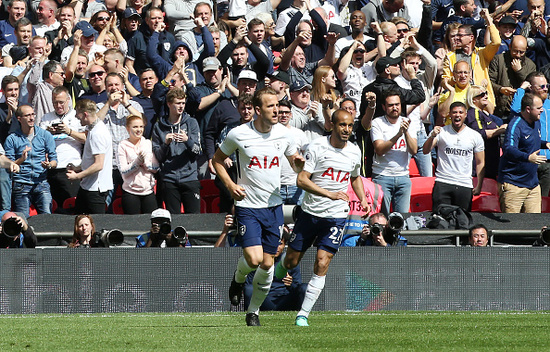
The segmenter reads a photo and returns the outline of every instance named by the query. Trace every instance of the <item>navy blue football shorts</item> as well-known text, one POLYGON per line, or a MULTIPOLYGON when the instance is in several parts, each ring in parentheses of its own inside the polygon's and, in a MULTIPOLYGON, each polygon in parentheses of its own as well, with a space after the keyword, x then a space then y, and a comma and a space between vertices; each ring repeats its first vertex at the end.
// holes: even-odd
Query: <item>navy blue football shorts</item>
POLYGON ((299 252, 303 252, 313 245, 320 249, 324 250, 330 253, 335 254, 338 250, 341 243, 346 219, 344 218, 324 218, 315 216, 305 212, 301 212, 295 224, 292 236, 289 243, 289 247, 299 252))
POLYGON ((239 236, 241 236, 243 248, 260 245, 263 245, 263 253, 276 254, 282 235, 284 221, 282 205, 278 205, 270 208, 253 208, 235 207, 235 215, 237 222, 239 236))

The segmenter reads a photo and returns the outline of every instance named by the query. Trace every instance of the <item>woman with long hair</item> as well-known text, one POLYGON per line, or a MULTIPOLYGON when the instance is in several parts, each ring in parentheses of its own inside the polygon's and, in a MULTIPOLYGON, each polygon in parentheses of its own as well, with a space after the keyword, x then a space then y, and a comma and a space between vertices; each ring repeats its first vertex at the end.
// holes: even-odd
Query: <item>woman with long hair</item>
POLYGON ((448 52, 456 50, 456 44, 460 41, 460 37, 458 37, 458 28, 462 24, 454 22, 448 25, 445 34, 441 47, 435 51, 434 57, 436 58, 438 65, 438 73, 437 77, 441 77, 443 73, 443 62, 448 52))
MULTIPOLYGON (((311 99, 313 101, 319 102, 325 119, 325 130, 329 131, 332 129, 330 119, 332 112, 339 108, 339 93, 336 89, 336 77, 335 73, 330 66, 319 66, 315 71, 312 82, 311 99)), ((321 111, 317 112, 321 114, 321 111)))
POLYGON ((97 246, 92 241, 93 234, 95 233, 95 225, 93 219, 90 215, 82 214, 75 217, 73 234, 71 242, 68 245, 69 248, 87 248, 97 246))
POLYGON ((156 199, 154 193, 155 178, 153 174, 157 172, 159 168, 158 163, 152 151, 152 142, 143 136, 145 121, 141 116, 130 115, 127 119, 126 126, 129 136, 129 138, 121 142, 118 149, 118 166, 123 179, 123 184, 122 207, 125 214, 131 214, 150 213, 157 208, 156 199))
POLYGON ((485 145, 485 177, 496 179, 497 175, 500 155, 499 139, 498 136, 505 133, 507 126, 500 118, 488 112, 488 107, 491 104, 488 98, 488 94, 485 87, 476 85, 471 85, 467 93, 467 100, 468 110, 465 122, 466 125, 477 131, 482 135, 485 145))

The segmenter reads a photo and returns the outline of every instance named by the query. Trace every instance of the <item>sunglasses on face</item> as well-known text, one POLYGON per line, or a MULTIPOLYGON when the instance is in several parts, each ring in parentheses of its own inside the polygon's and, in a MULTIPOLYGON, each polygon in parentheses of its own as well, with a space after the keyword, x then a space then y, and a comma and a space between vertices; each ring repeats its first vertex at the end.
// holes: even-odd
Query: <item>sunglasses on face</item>
POLYGON ((101 76, 106 72, 102 71, 98 71, 96 72, 90 72, 89 74, 89 78, 92 78, 96 76, 101 76))
POLYGON ((397 29, 397 33, 399 34, 404 33, 408 33, 409 31, 410 30, 405 28, 403 29, 397 29))
POLYGON ((544 84, 542 85, 536 85, 535 87, 539 88, 540 89, 550 89, 550 84, 544 84))
POLYGON ((488 96, 488 94, 485 90, 485 92, 483 92, 475 96, 475 98, 482 98, 488 96))
POLYGON ((362 49, 357 49, 352 53, 356 54, 359 53, 363 54, 367 51, 366 50, 362 49))

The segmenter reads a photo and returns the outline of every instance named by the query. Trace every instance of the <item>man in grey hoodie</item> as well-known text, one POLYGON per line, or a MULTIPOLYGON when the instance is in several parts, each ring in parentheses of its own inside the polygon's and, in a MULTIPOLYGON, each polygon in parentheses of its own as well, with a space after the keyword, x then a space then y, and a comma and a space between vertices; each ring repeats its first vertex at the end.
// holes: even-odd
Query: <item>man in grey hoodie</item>
POLYGON ((157 192, 161 194, 167 210, 174 214, 181 213, 182 204, 185 213, 200 213, 200 182, 198 181, 197 158, 202 152, 200 142, 199 126, 197 120, 185 113, 186 94, 181 88, 175 88, 168 91, 166 99, 168 110, 168 114, 160 118, 154 128, 152 137, 153 151, 160 165, 160 179, 157 185, 157 192))

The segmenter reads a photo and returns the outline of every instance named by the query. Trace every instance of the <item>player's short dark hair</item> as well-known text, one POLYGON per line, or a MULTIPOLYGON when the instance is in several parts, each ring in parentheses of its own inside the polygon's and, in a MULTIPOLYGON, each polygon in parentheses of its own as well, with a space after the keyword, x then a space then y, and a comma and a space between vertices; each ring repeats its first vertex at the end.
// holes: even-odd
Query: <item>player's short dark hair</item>
POLYGON ((56 71, 59 66, 62 70, 63 68, 59 61, 54 60, 50 60, 43 66, 42 73, 42 78, 45 82, 49 77, 50 73, 52 73, 56 72, 56 71))
POLYGON ((347 110, 343 109, 338 109, 334 111, 331 116, 331 121, 335 126, 337 118, 342 114, 344 114, 344 113, 351 116, 351 115, 347 110))
POLYGON ((345 102, 351 102, 353 105, 355 110, 357 110, 357 105, 355 101, 353 99, 349 98, 346 98, 341 101, 340 106, 345 102))
POLYGON ((534 84, 533 82, 535 78, 540 77, 545 78, 546 80, 546 76, 542 72, 538 71, 535 71, 531 73, 525 78, 525 81, 529 82, 530 84, 534 84))
POLYGON ((112 73, 108 73, 105 78, 105 84, 107 80, 107 79, 111 77, 118 77, 116 78, 120 79, 121 83, 124 84, 124 80, 122 76, 119 73, 115 72, 110 72, 112 73))
POLYGON ((463 29, 465 33, 469 35, 473 35, 475 40, 476 36, 476 35, 473 29, 472 25, 467 24, 463 24, 459 26, 458 29, 463 29))
POLYGON ((528 107, 532 107, 533 105, 534 100, 535 96, 533 93, 525 93, 521 101, 521 111, 526 111, 524 110, 528 107))
POLYGON ((180 88, 174 88, 170 90, 169 91, 166 96, 166 101, 167 103, 171 103, 176 99, 184 99, 186 98, 186 94, 184 90, 180 88))
POLYGON ((253 98, 253 106, 256 107, 262 107, 262 97, 265 95, 272 95, 277 96, 277 93, 273 88, 269 87, 265 87, 261 89, 256 91, 253 98))
POLYGON ((262 25, 265 29, 265 25, 264 22, 257 18, 254 18, 249 22, 247 26, 248 30, 251 30, 253 26, 262 25))
POLYGON ((402 62, 404 65, 406 60, 407 59, 411 57, 421 57, 421 55, 414 49, 409 47, 410 48, 405 49, 401 54, 402 62))
POLYGON ((139 72, 139 73, 138 77, 141 78, 144 73, 149 72, 153 72, 155 74, 155 78, 157 76, 156 73, 153 68, 149 67, 147 67, 145 68, 139 72))
POLYGON ((469 1, 470 0, 453 0, 453 5, 454 9, 460 11, 460 6, 467 5, 469 1))
POLYGON ((147 19, 151 18, 151 13, 154 11, 161 11, 159 12, 163 13, 163 10, 158 7, 152 7, 146 11, 145 18, 147 19))
POLYGON ((17 77, 12 75, 7 75, 2 79, 1 86, 2 89, 5 93, 5 89, 6 91, 8 85, 13 83, 17 83, 20 88, 20 84, 21 85, 17 77))
POLYGON ((284 106, 290 109, 292 108, 292 106, 289 100, 283 99, 279 101, 279 107, 284 106))
POLYGON ((245 94, 240 94, 237 100, 238 104, 243 103, 241 104, 248 105, 253 105, 253 96, 252 94, 244 93, 245 94))
POLYGON ((23 27, 30 25, 32 26, 32 22, 27 18, 26 17, 22 17, 22 18, 16 21, 14 27, 16 31, 23 27))
POLYGON ((489 235, 489 231, 487 227, 484 225, 480 223, 474 225, 469 228, 469 236, 471 237, 474 230, 479 229, 484 229, 487 234, 488 235, 489 235))
POLYGON ((449 111, 453 110, 456 107, 461 107, 466 111, 467 111, 467 107, 466 106, 463 102, 459 101, 454 101, 450 106, 449 111))
POLYGON ((382 93, 382 99, 384 106, 386 103, 386 101, 388 97, 397 96, 401 99, 401 93, 395 90, 389 90, 382 93))

